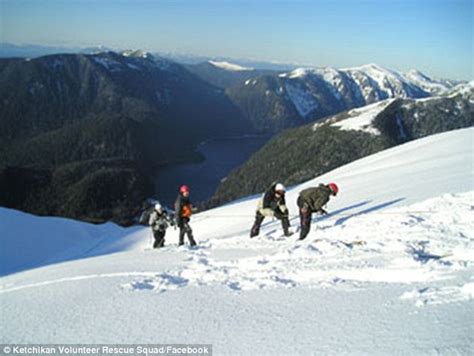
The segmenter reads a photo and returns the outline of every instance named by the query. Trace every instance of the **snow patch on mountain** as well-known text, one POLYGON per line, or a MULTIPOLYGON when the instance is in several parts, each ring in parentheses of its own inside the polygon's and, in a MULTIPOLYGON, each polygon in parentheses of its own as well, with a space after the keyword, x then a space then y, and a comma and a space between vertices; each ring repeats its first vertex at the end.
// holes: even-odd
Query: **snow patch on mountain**
POLYGON ((471 81, 467 83, 465 83, 459 84, 454 87, 445 93, 448 97, 452 98, 457 96, 459 95, 463 97, 463 98, 467 98, 471 104, 474 104, 474 80, 471 81))
POLYGON ((140 72, 141 68, 140 67, 136 65, 131 63, 127 63, 127 66, 130 68, 135 70, 139 70, 140 72))
POLYGON ((414 83, 424 90, 432 95, 438 95, 446 91, 449 87, 446 82, 437 81, 429 77, 417 70, 413 70, 413 69, 404 74, 405 79, 406 78, 413 83, 414 83))
POLYGON ((286 82, 285 86, 288 96, 294 105, 300 115, 304 118, 313 111, 318 108, 319 105, 317 100, 312 94, 312 93, 305 88, 300 86, 298 83, 286 82))
MULTIPOLYGON (((427 103, 435 101, 444 100, 447 98, 452 99, 460 96, 464 99, 469 100, 470 104, 474 104, 474 81, 469 81, 471 82, 459 84, 452 88, 448 90, 443 91, 442 95, 436 95, 429 97, 425 98, 413 99, 412 100, 418 103, 427 103)), ((456 104, 459 105, 459 103, 456 104)))
POLYGON ((214 61, 210 60, 209 63, 216 67, 226 70, 231 71, 250 71, 254 70, 253 68, 245 67, 242 66, 237 64, 226 62, 228 61, 214 61))
POLYGON ((154 56, 150 53, 146 51, 133 49, 129 49, 131 50, 126 50, 121 52, 120 54, 125 57, 131 57, 148 59, 150 58, 154 58, 154 56))
POLYGON ((373 121, 377 115, 390 105, 395 99, 388 99, 381 102, 376 103, 360 108, 350 110, 347 114, 351 117, 332 124, 332 126, 336 126, 343 130, 355 130, 360 131, 367 132, 374 135, 380 135, 380 131, 373 126, 373 121))
POLYGON ((327 67, 328 68, 319 69, 315 72, 318 73, 325 81, 325 82, 329 84, 328 87, 333 94, 336 99, 341 100, 342 98, 340 92, 342 89, 344 84, 342 78, 341 73, 335 69, 327 67))
POLYGON ((119 62, 106 57, 96 56, 93 57, 93 59, 96 63, 102 66, 106 69, 112 72, 114 72, 121 71, 123 68, 122 64, 119 62))
POLYGON ((306 77, 306 76, 314 73, 314 70, 310 68, 296 68, 296 69, 292 71, 289 73, 283 73, 278 76, 283 77, 287 77, 291 79, 299 78, 303 78, 306 77))

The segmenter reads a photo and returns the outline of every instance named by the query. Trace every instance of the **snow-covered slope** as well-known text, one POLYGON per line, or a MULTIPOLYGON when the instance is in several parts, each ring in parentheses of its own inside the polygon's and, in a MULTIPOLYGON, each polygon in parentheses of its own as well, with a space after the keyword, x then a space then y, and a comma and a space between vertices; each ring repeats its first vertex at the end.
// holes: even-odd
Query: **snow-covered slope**
MULTIPOLYGON (((167 246, 160 250, 150 250, 149 229, 121 230, 115 239, 105 239, 96 247, 84 252, 82 258, 119 250, 123 252, 62 263, 5 276, 0 279, 0 305, 2 313, 1 343, 113 343, 211 343, 215 354, 417 354, 469 354, 473 352, 472 320, 474 316, 473 147, 474 128, 444 133, 414 141, 357 161, 289 190, 287 198, 294 230, 298 224, 296 200, 299 191, 322 182, 336 181, 341 193, 328 204, 329 216, 315 217, 312 231, 305 241, 296 242, 297 234, 289 238, 283 238, 279 222, 266 219, 259 237, 252 239, 248 237, 257 197, 252 197, 195 215, 192 224, 199 244, 198 248, 177 247, 177 231, 169 230, 167 237, 167 246)), ((17 222, 3 217, 16 213, 2 208, 0 218, 7 231, 21 231, 17 222)), ((2 244, 10 246, 2 234, 2 244)))
POLYGON ((129 235, 138 228, 125 229, 112 223, 100 225, 95 225, 63 218, 49 217, 39 217, 18 211, 0 207, 0 275, 3 275, 50 264, 82 257, 85 253, 92 254, 101 246, 107 246, 101 253, 109 253, 121 251, 135 242, 127 238, 120 238, 125 235, 129 235))

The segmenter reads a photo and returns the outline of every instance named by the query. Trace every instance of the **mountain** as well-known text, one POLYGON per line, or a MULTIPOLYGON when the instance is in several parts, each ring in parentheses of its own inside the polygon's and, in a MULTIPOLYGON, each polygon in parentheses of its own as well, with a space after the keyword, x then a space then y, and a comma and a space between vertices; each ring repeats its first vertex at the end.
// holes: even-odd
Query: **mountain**
POLYGON ((419 71, 415 70, 411 70, 405 74, 405 78, 406 78, 421 88, 425 91, 433 95, 438 95, 443 93, 459 84, 463 84, 461 82, 452 80, 434 79, 427 76, 419 71))
POLYGON ((244 83, 245 81, 262 75, 271 74, 276 74, 279 73, 271 70, 259 70, 224 61, 217 61, 209 60, 209 61, 196 64, 190 64, 186 65, 187 69, 202 79, 217 87, 224 89, 236 85, 244 83))
POLYGON ((370 64, 359 67, 345 69, 323 68, 308 69, 299 68, 290 72, 271 75, 266 75, 251 79, 226 89, 227 95, 241 110, 257 129, 264 131, 277 132, 285 128, 298 126, 352 108, 359 107, 389 98, 421 98, 440 93, 453 87, 455 82, 433 80, 417 71, 407 75, 383 68, 375 64, 370 64))
POLYGON ((178 63, 186 65, 198 65, 211 62, 225 62, 240 66, 257 70, 270 71, 279 72, 279 73, 295 69, 299 67, 299 65, 288 63, 282 63, 274 61, 255 60, 243 58, 237 58, 208 56, 178 53, 172 52, 156 52, 157 56, 166 58, 178 63))
POLYGON ((178 232, 169 228, 164 249, 151 250, 149 228, 121 228, 111 224, 94 226, 65 219, 38 217, 0 207, 0 256, 1 260, 0 299, 3 321, 1 337, 2 344, 114 344, 147 345, 159 342, 171 344, 194 343, 212 345, 215 354, 365 354, 471 354, 473 342, 471 330, 474 298, 474 269, 472 216, 473 174, 471 169, 473 128, 468 128, 431 136, 389 149, 330 172, 289 190, 286 196, 294 230, 298 223, 296 201, 299 191, 322 182, 336 181, 341 192, 328 203, 327 216, 314 216, 312 230, 305 241, 296 241, 297 235, 283 238, 279 221, 265 220, 260 237, 248 238, 258 195, 192 216, 191 223, 199 244, 197 248, 177 247, 178 232))
POLYGON ((289 185, 297 184, 348 163, 382 150, 405 142, 445 131, 474 126, 474 81, 457 87, 443 95, 421 99, 388 99, 360 108, 353 109, 297 128, 285 131, 275 137, 240 167, 234 170, 223 180, 209 202, 209 206, 216 206, 240 197, 261 192, 273 181, 279 181, 289 185))
POLYGON ((1 94, 4 99, 0 106, 2 139, 13 139, 31 136, 62 127, 67 123, 79 121, 84 117, 106 113, 125 115, 138 122, 171 123, 176 126, 172 129, 185 128, 194 131, 194 136, 213 135, 232 132, 244 126, 237 111, 221 91, 200 80, 178 64, 162 59, 158 59, 140 52, 119 54, 111 52, 94 55, 58 55, 42 57, 30 60, 14 59, 0 59, 0 70, 1 94))
MULTIPOLYGON (((114 180, 107 181, 118 189, 110 196, 102 194, 93 175, 115 179, 114 175, 122 172, 126 178, 130 173, 140 182, 149 181, 153 169, 171 162, 194 161, 201 158, 194 150, 199 142, 208 138, 226 136, 249 132, 252 128, 221 90, 200 79, 180 65, 141 51, 128 51, 121 53, 108 52, 91 55, 75 54, 52 55, 33 59, 0 59, 0 171, 0 177, 9 184, 26 179, 37 183, 25 187, 24 199, 12 192, 3 194, 0 204, 46 215, 63 215, 64 210, 71 212, 65 216, 84 218, 85 214, 90 214, 93 221, 108 219, 121 222, 130 220, 131 216, 139 207, 138 203, 151 194, 147 183, 137 190, 119 189, 114 180), (78 207, 70 208, 78 202, 69 195, 61 196, 74 185, 90 199, 99 201, 101 206, 97 212, 85 212, 78 207), (80 175, 57 180, 57 169, 70 164, 83 164, 80 175), (54 203, 38 197, 50 195, 63 197, 54 203), (135 198, 129 203, 136 208, 123 207, 127 196, 135 198), (103 165, 112 169, 114 174, 102 174, 103 165), (113 213, 120 209, 119 217, 113 213)), ((121 188, 137 189, 137 184, 128 184, 122 178, 121 188)))

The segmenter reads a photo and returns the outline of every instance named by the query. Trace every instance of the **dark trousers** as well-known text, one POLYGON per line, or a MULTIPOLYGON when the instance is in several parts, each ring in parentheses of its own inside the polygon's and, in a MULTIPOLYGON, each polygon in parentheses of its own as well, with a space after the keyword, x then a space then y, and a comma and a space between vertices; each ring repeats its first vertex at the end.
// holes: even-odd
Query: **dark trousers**
POLYGON ((153 231, 154 241, 153 248, 157 248, 162 247, 164 246, 166 230, 164 229, 158 229, 160 230, 155 230, 153 231))
MULTIPOLYGON (((262 223, 265 218, 259 211, 257 211, 254 224, 253 225, 251 229, 250 237, 254 237, 258 235, 260 231, 260 228, 262 223)), ((282 214, 279 210, 274 212, 274 216, 278 219, 281 220, 283 230, 285 235, 287 236, 289 235, 289 231, 290 223, 288 217, 288 215, 284 214, 282 214)))
POLYGON ((192 230, 189 224, 189 219, 187 218, 182 218, 178 225, 179 229, 179 244, 180 246, 184 244, 184 236, 187 235, 189 242, 191 246, 195 246, 196 244, 195 240, 194 239, 192 230))
POLYGON ((299 206, 300 224, 300 235, 299 239, 301 240, 305 239, 308 234, 310 230, 311 224, 311 217, 312 213, 310 209, 306 206, 301 198, 302 197, 298 197, 297 202, 298 208, 299 206))

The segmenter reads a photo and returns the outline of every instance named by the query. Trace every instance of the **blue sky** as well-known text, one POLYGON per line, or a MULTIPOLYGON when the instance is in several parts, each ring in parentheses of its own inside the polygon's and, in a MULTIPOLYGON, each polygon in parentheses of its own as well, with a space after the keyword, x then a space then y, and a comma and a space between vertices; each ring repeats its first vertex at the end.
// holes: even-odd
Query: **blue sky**
POLYGON ((173 52, 201 55, 234 57, 318 66, 348 67, 369 63, 375 63, 398 70, 419 69, 433 76, 457 79, 473 79, 473 0, 263 0, 257 1, 233 0, 80 0, 1 0, 1 41, 10 43, 73 46, 88 46, 101 44, 114 48, 139 48, 150 51, 173 52))

